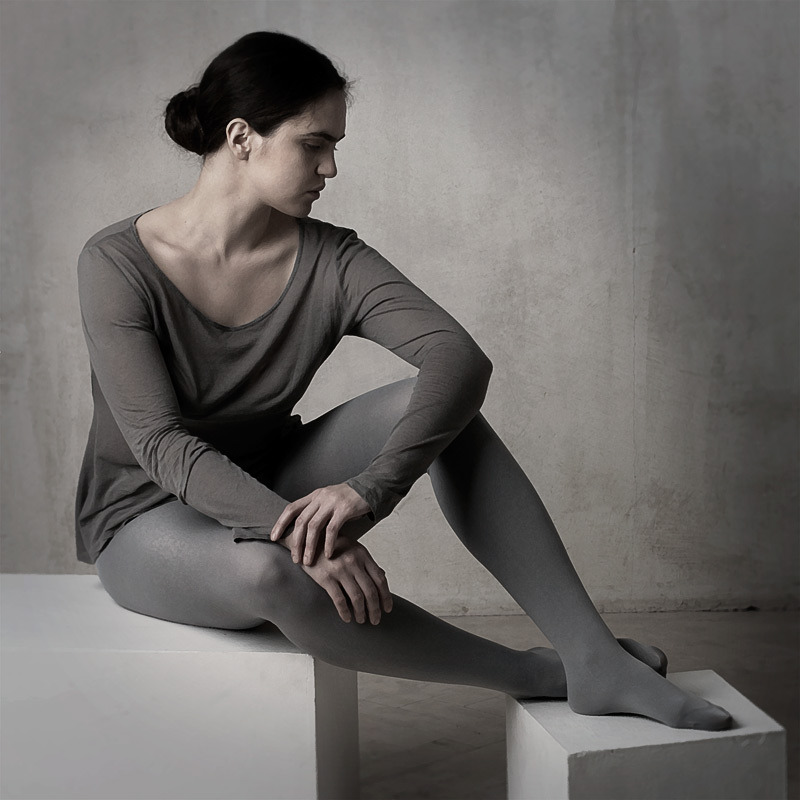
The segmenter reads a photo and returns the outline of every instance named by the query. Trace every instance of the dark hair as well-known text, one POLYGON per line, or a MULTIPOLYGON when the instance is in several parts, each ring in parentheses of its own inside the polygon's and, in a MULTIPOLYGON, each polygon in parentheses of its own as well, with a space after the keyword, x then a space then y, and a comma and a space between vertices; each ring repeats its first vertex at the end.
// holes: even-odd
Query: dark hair
POLYGON ((347 97, 350 84, 327 57, 310 45, 294 37, 279 32, 257 31, 245 35, 217 55, 206 68, 199 83, 171 98, 164 113, 166 132, 178 145, 203 157, 218 150, 226 140, 225 128, 232 118, 241 117, 260 135, 267 136, 284 121, 301 113, 330 90, 342 90, 347 97))

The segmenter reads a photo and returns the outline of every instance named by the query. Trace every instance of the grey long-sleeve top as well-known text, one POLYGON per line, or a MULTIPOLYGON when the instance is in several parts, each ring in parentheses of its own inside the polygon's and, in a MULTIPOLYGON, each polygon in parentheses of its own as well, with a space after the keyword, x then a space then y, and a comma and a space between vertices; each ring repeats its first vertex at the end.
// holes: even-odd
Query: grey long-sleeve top
POLYGON ((291 412, 321 365, 345 334, 373 340, 418 368, 417 380, 408 405, 380 451, 364 471, 346 481, 367 503, 376 522, 384 518, 482 406, 493 366, 463 327, 353 231, 311 218, 299 218, 300 244, 291 276, 281 296, 267 312, 245 325, 230 327, 213 322, 193 306, 152 260, 133 225, 141 213, 101 229, 85 243, 78 260, 78 288, 83 329, 89 353, 94 412, 76 492, 75 521, 77 559, 91 565, 117 530, 139 514, 175 498, 231 528, 234 540, 266 538, 287 502, 250 472, 301 419, 291 412))

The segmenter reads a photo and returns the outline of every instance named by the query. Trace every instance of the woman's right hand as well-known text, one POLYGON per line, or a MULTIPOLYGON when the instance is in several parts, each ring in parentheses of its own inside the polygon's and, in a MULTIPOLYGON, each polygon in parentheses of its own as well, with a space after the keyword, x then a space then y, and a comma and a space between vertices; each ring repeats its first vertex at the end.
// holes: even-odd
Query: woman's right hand
POLYGON ((342 620, 346 622, 351 622, 351 612, 347 602, 348 597, 358 623, 366 622, 367 612, 372 625, 378 625, 381 617, 381 606, 387 614, 392 608, 392 596, 389 590, 384 570, 378 566, 367 549, 359 543, 343 537, 337 537, 333 555, 331 559, 320 553, 313 565, 299 564, 330 596, 342 620))

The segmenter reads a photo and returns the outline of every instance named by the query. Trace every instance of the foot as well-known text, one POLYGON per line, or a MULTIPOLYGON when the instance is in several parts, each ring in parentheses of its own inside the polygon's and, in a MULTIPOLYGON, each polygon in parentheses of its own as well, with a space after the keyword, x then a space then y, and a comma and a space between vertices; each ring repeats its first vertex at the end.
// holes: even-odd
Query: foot
POLYGON ((646 717, 671 727, 715 731, 729 729, 733 719, 726 710, 691 693, 683 691, 627 652, 620 652, 604 658, 595 653, 590 653, 578 664, 570 664, 565 671, 569 686, 568 703, 573 712, 586 715, 631 714, 646 717))
MULTIPOLYGON (((536 697, 559 698, 567 698, 567 687, 565 670, 560 657, 554 649, 545 647, 528 648, 528 652, 536 653, 537 657, 536 670, 539 687, 536 697)), ((657 647, 640 643, 632 639, 626 638, 618 638, 617 640, 624 650, 663 676, 667 673, 667 655, 657 647)), ((516 695, 517 699, 531 698, 530 694, 516 695)))
POLYGON ((642 644, 635 640, 628 638, 617 638, 618 643, 629 653, 636 658, 652 668, 659 674, 666 678, 668 660, 666 655, 660 648, 650 645, 642 644))

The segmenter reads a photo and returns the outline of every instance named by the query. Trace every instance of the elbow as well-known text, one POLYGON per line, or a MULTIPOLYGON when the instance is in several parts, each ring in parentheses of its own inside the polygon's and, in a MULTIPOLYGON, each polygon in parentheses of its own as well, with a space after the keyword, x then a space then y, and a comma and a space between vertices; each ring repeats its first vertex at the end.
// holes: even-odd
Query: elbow
POLYGON ((426 360, 434 372, 440 371, 442 376, 447 378, 450 391, 457 391, 465 398, 471 398, 469 405, 474 406, 475 413, 479 410, 485 398, 493 369, 493 363, 472 338, 467 335, 439 344, 429 352, 426 360))
POLYGON ((477 364, 477 369, 482 379, 485 383, 487 387, 493 371, 493 363, 485 353, 478 347, 476 358, 477 364))
POLYGON ((131 449, 142 469, 150 480, 166 491, 175 494, 175 489, 170 480, 171 473, 167 463, 170 455, 170 443, 173 437, 174 425, 168 425, 150 430, 143 434, 132 444, 131 449))
POLYGON ((480 347, 473 340, 463 351, 462 371, 471 394, 475 397, 478 407, 481 406, 486 395, 493 370, 493 363, 480 347))
POLYGON ((168 421, 145 432, 133 444, 131 450, 148 478, 164 490, 183 500, 189 473, 196 460, 208 447, 204 442, 189 434, 182 424, 174 421, 168 421))
POLYGON ((479 392, 482 404, 487 392, 493 370, 493 363, 485 353, 478 347, 477 352, 474 359, 475 363, 476 382, 479 388, 479 392))

